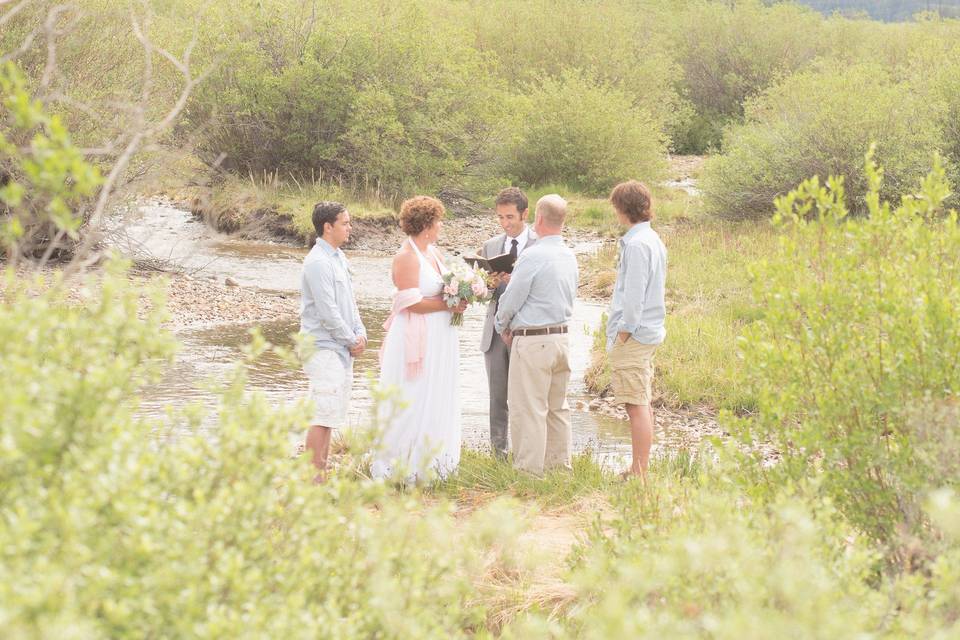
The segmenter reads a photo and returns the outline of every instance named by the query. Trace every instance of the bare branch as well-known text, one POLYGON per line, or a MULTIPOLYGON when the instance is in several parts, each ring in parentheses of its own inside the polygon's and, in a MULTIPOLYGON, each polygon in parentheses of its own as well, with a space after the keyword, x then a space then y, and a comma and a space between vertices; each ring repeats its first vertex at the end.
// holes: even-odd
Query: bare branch
POLYGON ((28 50, 39 33, 39 28, 29 33, 24 39, 20 46, 15 50, 0 57, 0 64, 5 63, 8 61, 15 59, 28 50))
POLYGON ((77 260, 69 266, 69 270, 82 269, 96 260, 84 259, 100 239, 103 220, 108 205, 122 175, 126 170, 134 156, 144 145, 167 130, 183 111, 194 88, 207 77, 212 70, 212 66, 198 76, 194 77, 190 65, 190 57, 198 39, 198 31, 195 27, 193 36, 180 59, 161 47, 156 46, 144 32, 136 15, 130 13, 134 34, 144 49, 145 61, 145 76, 141 94, 141 102, 133 109, 135 120, 130 138, 109 172, 101 189, 96 203, 85 229, 84 238, 76 253, 77 260), (153 74, 152 55, 157 53, 182 73, 184 84, 176 102, 158 122, 151 127, 146 126, 146 114, 153 74))
POLYGON ((57 29, 56 24, 61 14, 76 8, 71 4, 64 5, 59 5, 51 9, 44 24, 44 30, 47 42, 47 58, 43 74, 40 81, 40 85, 44 90, 48 87, 56 68, 57 60, 56 42, 58 36, 62 34, 63 30, 57 29))
MULTIPOLYGON (((17 4, 16 4, 10 9, 5 12, 0 18, 0 27, 1 27, 13 18, 18 13, 33 3, 36 0, 23 0, 17 4)), ((0 0, 0 5, 6 4, 12 0, 0 0)))

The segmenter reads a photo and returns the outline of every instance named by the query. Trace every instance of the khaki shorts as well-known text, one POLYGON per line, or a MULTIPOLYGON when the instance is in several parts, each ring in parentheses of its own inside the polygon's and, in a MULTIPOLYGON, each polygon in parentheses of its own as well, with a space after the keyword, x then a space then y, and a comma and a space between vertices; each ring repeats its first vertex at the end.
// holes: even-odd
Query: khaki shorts
POLYGON ((614 395, 614 401, 618 404, 632 404, 640 406, 649 406, 652 396, 652 384, 654 371, 653 360, 658 345, 642 344, 629 337, 625 343, 616 342, 608 355, 611 371, 611 384, 614 395))
POLYGON ((320 349, 312 355, 304 365, 304 370, 309 380, 309 394, 314 406, 314 412, 309 425, 339 429, 346 426, 349 408, 352 380, 352 371, 348 370, 339 355, 332 350, 320 349))

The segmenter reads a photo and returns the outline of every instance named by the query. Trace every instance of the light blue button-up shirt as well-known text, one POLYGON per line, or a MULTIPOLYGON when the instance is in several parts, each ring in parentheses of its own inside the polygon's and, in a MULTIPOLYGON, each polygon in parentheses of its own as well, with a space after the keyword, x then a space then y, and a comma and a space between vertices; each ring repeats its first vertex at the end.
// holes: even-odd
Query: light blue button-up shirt
POLYGON ((643 344, 661 344, 665 338, 665 292, 667 261, 667 250, 657 233, 652 229, 649 221, 634 224, 620 240, 620 253, 617 276, 610 305, 606 333, 608 350, 612 347, 619 332, 629 332, 632 338, 643 344))
POLYGON ((366 333, 353 293, 347 258, 341 250, 334 247, 319 237, 315 245, 304 259, 301 281, 301 333, 312 335, 317 349, 328 349, 337 352, 348 366, 351 360, 349 349, 366 333))
POLYGON ((531 328, 554 326, 567 324, 572 317, 574 300, 578 281, 578 267, 575 255, 564 243, 560 234, 537 238, 537 242, 521 253, 516 263, 509 283, 500 298, 495 323, 497 333, 503 333, 504 329, 531 328))

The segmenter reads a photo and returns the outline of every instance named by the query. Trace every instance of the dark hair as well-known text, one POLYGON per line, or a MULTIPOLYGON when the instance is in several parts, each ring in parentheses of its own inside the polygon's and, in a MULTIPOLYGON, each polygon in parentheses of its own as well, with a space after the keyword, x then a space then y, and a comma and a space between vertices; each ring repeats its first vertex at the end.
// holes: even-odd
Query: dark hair
POLYGON ((333 201, 321 201, 314 206, 312 217, 312 221, 318 237, 323 237, 324 224, 335 224, 340 214, 346 211, 346 206, 341 203, 333 201))
POLYGON ((400 217, 400 225, 402 232, 409 236, 417 235, 445 216, 445 210, 443 204, 435 198, 427 196, 415 196, 404 201, 401 206, 400 217))
POLYGON ((641 182, 633 180, 617 184, 610 194, 610 201, 616 210, 626 216, 630 222, 637 223, 651 220, 653 216, 652 207, 652 198, 650 190, 641 182))
POLYGON ((500 191, 497 196, 495 202, 495 206, 510 204, 514 205, 518 212, 522 213, 528 209, 528 200, 525 194, 517 187, 507 187, 500 191))

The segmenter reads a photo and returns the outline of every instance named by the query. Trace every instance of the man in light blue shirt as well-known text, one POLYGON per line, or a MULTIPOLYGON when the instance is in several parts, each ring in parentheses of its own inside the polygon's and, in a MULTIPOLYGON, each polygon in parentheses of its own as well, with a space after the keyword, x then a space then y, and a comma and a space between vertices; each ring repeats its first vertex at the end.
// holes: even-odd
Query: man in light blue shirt
POLYGON ((624 404, 631 423, 632 455, 631 475, 646 476, 655 423, 651 405, 654 356, 657 346, 665 340, 665 295, 667 252, 657 233, 651 228, 652 201, 649 189, 638 181, 627 181, 613 188, 610 199, 620 224, 629 228, 620 241, 618 270, 609 312, 606 331, 613 392, 617 403, 624 404))
POLYGON ((353 359, 363 353, 366 345, 366 332, 354 297, 347 259, 340 247, 349 240, 351 229, 350 216, 342 203, 324 201, 315 206, 312 218, 318 237, 316 243, 304 260, 301 282, 301 334, 310 335, 317 350, 304 365, 310 384, 310 395, 314 405, 314 414, 307 434, 306 447, 312 452, 314 465, 320 470, 316 481, 324 481, 332 430, 346 426, 351 391, 353 359))
POLYGON ((540 199, 536 205, 534 230, 539 240, 520 255, 507 286, 500 298, 494 328, 510 349, 508 401, 514 464, 518 468, 538 476, 551 467, 571 467, 571 431, 566 393, 570 375, 568 332, 578 280, 578 269, 575 255, 564 243, 561 235, 566 215, 566 203, 559 195, 551 194, 540 199))

